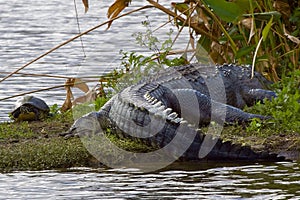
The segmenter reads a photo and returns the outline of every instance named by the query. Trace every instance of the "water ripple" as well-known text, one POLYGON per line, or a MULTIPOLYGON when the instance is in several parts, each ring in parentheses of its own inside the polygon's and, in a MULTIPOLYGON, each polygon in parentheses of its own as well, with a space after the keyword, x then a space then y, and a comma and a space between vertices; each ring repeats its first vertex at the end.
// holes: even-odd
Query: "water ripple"
POLYGON ((270 165, 256 165, 216 168, 196 170, 191 171, 187 170, 168 170, 152 173, 144 174, 132 169, 98 169, 72 169, 63 172, 55 171, 24 172, 4 174, 0 174, 0 198, 11 199, 79 199, 100 199, 196 199, 282 199, 300 199, 299 188, 300 188, 299 173, 299 163, 278 163, 270 165), (287 171, 282 177, 273 174, 281 174, 282 170, 287 171), (253 169, 257 169, 257 173, 252 173, 253 169))

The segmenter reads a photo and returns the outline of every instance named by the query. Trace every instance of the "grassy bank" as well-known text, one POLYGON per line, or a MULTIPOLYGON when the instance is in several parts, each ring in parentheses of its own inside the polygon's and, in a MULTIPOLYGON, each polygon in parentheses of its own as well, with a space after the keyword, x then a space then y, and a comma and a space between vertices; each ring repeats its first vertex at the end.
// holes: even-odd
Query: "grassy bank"
POLYGON ((74 166, 80 166, 86 163, 90 157, 88 153, 82 145, 79 139, 74 138, 74 139, 67 140, 57 137, 58 133, 67 130, 72 122, 70 116, 65 115, 60 117, 46 120, 47 121, 39 122, 5 123, 1 123, 0 126, 0 171, 23 170, 35 170, 57 168, 62 168, 74 166))
MULTIPOLYGON (((72 114, 64 114, 42 121, 32 122, 0 123, 0 172, 5 172, 23 170, 35 170, 54 169, 83 166, 85 167, 102 165, 87 150, 79 138, 70 138, 66 140, 58 134, 67 131, 73 122, 72 114)), ((115 138, 113 135, 108 137, 121 148, 133 151, 143 151, 150 148, 142 144, 138 144, 128 140, 115 138)), ((108 156, 112 153, 114 153, 107 149, 103 149, 108 156)))
MULTIPOLYGON (((58 134, 64 132, 69 128, 73 121, 71 115, 61 115, 61 116, 39 122, 5 123, 0 123, 0 171, 5 172, 19 170, 32 170, 55 169, 73 167, 83 166, 87 167, 101 165, 98 161, 89 154, 79 138, 71 138, 66 140, 58 134)), ((299 156, 300 148, 300 137, 299 133, 293 132, 275 132, 269 128, 263 128, 259 131, 247 131, 247 127, 237 126, 228 126, 224 128, 221 137, 225 140, 230 140, 245 145, 249 145, 258 150, 267 150, 273 152, 283 152, 293 156, 299 156)), ((135 142, 110 136, 111 140, 123 149, 140 152, 149 150, 149 147, 135 142)), ((103 149, 109 157, 112 152, 108 149, 103 149)))

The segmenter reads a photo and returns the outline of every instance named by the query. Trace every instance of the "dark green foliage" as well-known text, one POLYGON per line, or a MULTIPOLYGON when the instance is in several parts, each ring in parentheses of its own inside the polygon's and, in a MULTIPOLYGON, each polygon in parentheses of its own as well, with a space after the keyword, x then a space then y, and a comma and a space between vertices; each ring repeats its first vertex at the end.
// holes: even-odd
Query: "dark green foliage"
POLYGON ((272 128, 276 132, 295 132, 300 133, 300 70, 296 70, 294 73, 290 73, 290 77, 286 77, 272 87, 278 92, 278 97, 270 101, 258 102, 254 107, 246 109, 251 112, 255 112, 260 114, 272 116, 272 119, 265 122, 262 122, 254 119, 248 128, 248 130, 254 130, 258 131, 264 128, 272 128))

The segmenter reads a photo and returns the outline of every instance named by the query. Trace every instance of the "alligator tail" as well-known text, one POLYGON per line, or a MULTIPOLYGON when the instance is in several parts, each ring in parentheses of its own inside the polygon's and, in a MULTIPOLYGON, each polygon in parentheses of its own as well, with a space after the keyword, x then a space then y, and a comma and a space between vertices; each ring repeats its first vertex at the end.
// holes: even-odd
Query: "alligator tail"
POLYGON ((278 154, 272 153, 265 151, 256 152, 249 146, 243 146, 240 144, 235 144, 229 141, 223 141, 219 138, 215 138, 210 135, 204 135, 201 137, 196 137, 193 143, 187 151, 185 155, 186 158, 198 160, 198 159, 203 160, 212 160, 217 161, 215 160, 230 161, 267 161, 273 162, 282 161, 286 158, 282 156, 278 156, 278 154), (209 148, 209 151, 205 157, 201 158, 201 151, 205 150, 209 148), (210 145, 214 145, 213 147, 210 145), (198 155, 198 157, 195 156, 198 155))

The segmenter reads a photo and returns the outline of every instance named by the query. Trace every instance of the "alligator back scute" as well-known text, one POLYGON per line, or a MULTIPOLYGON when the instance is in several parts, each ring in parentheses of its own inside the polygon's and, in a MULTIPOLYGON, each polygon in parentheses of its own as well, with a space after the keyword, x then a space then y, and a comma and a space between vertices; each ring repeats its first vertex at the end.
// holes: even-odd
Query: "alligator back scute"
POLYGON ((200 119, 199 124, 193 122, 181 114, 183 108, 178 99, 188 97, 189 95, 196 96, 199 106, 199 111, 206 116, 210 116, 211 109, 210 108, 213 102, 219 108, 225 108, 226 112, 225 122, 239 122, 248 121, 252 118, 258 117, 265 120, 263 116, 246 113, 239 109, 244 107, 247 104, 253 104, 257 99, 260 100, 269 95, 274 95, 272 91, 264 90, 264 86, 261 82, 268 83, 260 74, 256 73, 254 78, 250 80, 251 72, 250 68, 231 65, 215 66, 204 66, 197 64, 191 64, 167 69, 153 76, 147 78, 137 84, 123 90, 118 96, 113 104, 109 116, 110 120, 130 138, 134 140, 137 135, 139 140, 158 148, 164 148, 168 146, 171 155, 178 156, 178 150, 186 149, 181 156, 182 159, 195 160, 199 159, 218 160, 269 160, 283 159, 264 152, 255 152, 250 148, 228 142, 224 142, 220 139, 207 135, 196 129, 207 123, 207 117, 200 119), (206 157, 201 157, 201 150, 209 152, 202 154, 206 157), (225 94, 225 102, 219 102, 218 100, 224 98, 225 94), (128 109, 128 105, 135 107, 134 109, 128 109), (177 136, 181 140, 174 140, 177 136), (257 91, 251 93, 253 89, 257 91), (134 134, 128 132, 137 132, 134 134), (117 109, 113 108, 117 105, 117 109), (208 144, 207 147, 202 146, 208 144))
POLYGON ((199 129, 210 121, 210 117, 215 117, 217 123, 221 123, 224 119, 226 123, 247 122, 254 118, 266 119, 267 117, 244 112, 240 109, 247 105, 253 105, 255 101, 277 96, 274 92, 266 90, 264 84, 269 82, 259 74, 255 73, 254 79, 250 79, 251 71, 250 67, 243 67, 234 65, 208 66, 197 64, 191 64, 177 67, 171 67, 156 74, 148 77, 136 84, 126 88, 116 95, 100 109, 98 120, 103 130, 110 128, 110 133, 142 142, 156 149, 164 148, 171 156, 186 160, 240 160, 253 161, 260 160, 273 161, 285 159, 274 154, 270 154, 266 152, 255 152, 251 148, 229 142, 224 142, 219 138, 215 138, 209 134, 205 134, 199 129), (192 100, 196 102, 198 108, 193 108, 189 105, 182 105, 182 102, 189 103, 191 97, 196 97, 192 100), (199 121, 189 117, 189 113, 194 113, 195 117, 201 116, 199 121), (222 119, 222 109, 226 115, 222 119), (211 110, 213 105, 216 110, 211 110), (197 115, 197 111, 201 112, 197 115))

